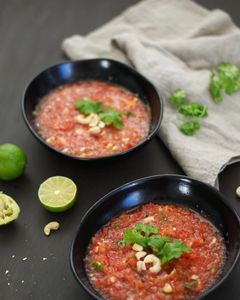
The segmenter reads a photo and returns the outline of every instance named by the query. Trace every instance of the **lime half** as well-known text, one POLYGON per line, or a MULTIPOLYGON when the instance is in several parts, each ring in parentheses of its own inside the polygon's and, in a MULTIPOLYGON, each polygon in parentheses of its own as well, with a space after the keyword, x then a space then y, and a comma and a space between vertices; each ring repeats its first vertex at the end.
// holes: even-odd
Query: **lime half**
POLYGON ((50 211, 55 212, 61 212, 65 211, 71 207, 74 203, 76 199, 77 188, 74 182, 70 179, 66 177, 60 176, 55 176, 49 178, 42 183, 39 188, 38 192, 38 196, 41 203, 43 207, 50 211))
POLYGON ((5 225, 17 219, 19 215, 20 211, 20 209, 17 203, 9 196, 1 192, 0 193, 0 226, 3 225, 5 225))

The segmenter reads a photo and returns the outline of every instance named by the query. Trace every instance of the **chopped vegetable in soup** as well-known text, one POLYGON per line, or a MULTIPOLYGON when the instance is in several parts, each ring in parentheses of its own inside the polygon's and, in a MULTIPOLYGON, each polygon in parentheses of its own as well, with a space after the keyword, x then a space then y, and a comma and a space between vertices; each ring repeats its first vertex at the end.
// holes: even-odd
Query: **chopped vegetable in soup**
POLYGON ((98 81, 84 81, 75 83, 64 85, 52 91, 42 99, 35 113, 35 122, 38 132, 49 145, 58 150, 77 157, 88 158, 108 156, 128 150, 141 142, 148 134, 150 126, 150 109, 140 100, 138 96, 123 88, 114 84, 98 81))
POLYGON ((194 299, 203 291, 211 286, 221 273, 225 258, 225 245, 222 237, 216 228, 208 221, 195 212, 185 207, 174 205, 161 205, 149 203, 139 207, 135 210, 124 213, 114 218, 92 238, 86 258, 86 267, 89 278, 93 286, 105 299, 114 300, 135 300, 140 299, 163 300, 194 299))

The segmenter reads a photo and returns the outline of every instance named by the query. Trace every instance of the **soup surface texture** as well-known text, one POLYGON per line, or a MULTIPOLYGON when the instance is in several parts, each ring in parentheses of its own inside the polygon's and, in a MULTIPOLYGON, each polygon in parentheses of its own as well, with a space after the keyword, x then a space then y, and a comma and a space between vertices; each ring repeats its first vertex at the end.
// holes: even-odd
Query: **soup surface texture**
POLYGON ((139 299, 156 300, 194 299, 203 291, 210 287, 221 273, 225 259, 225 245, 222 237, 217 229, 208 221, 192 210, 178 205, 162 205, 150 203, 139 207, 135 210, 127 212, 115 217, 92 238, 85 261, 87 273, 93 286, 105 299, 118 300, 135 300, 139 299))
POLYGON ((134 94, 124 88, 114 84, 98 81, 82 81, 76 83, 64 85, 52 91, 42 99, 35 112, 35 125, 38 132, 45 141, 54 148, 58 150, 77 157, 88 158, 107 156, 122 152, 133 147, 142 141, 148 134, 150 126, 150 109, 134 94))

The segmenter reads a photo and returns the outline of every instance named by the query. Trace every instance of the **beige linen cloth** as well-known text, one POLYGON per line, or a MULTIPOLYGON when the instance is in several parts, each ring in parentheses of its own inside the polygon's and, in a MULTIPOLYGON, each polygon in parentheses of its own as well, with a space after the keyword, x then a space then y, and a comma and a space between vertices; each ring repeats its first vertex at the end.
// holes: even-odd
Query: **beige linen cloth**
POLYGON ((73 60, 99 57, 112 58, 130 64, 154 83, 164 97, 164 117, 159 132, 161 138, 188 176, 213 184, 221 167, 234 157, 240 154, 240 92, 230 96, 224 96, 223 102, 218 105, 213 102, 208 90, 210 70, 215 67, 221 62, 230 62, 240 67, 240 31, 234 24, 228 14, 218 9, 210 11, 189 0, 145 0, 131 7, 105 25, 85 37, 77 35, 67 38, 63 41, 62 48, 66 55, 73 60), (205 103, 209 109, 209 116, 202 120, 200 130, 192 137, 183 135, 177 128, 179 121, 176 116, 176 111, 168 102, 169 95, 177 88, 184 88, 187 92, 189 101, 205 103))

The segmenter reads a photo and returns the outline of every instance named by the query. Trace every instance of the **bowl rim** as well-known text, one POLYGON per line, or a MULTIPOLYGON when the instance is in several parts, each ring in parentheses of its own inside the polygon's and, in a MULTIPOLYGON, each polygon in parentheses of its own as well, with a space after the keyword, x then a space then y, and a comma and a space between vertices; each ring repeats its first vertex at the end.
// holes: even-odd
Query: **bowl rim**
POLYGON ((153 138, 156 135, 162 121, 163 117, 164 103, 164 99, 162 95, 153 83, 139 72, 132 67, 123 63, 119 61, 103 57, 103 58, 84 59, 80 60, 65 61, 58 63, 52 65, 46 68, 33 77, 27 84, 23 92, 21 104, 21 109, 23 118, 28 128, 35 138, 39 141, 46 147, 54 152, 69 158, 84 162, 108 160, 113 158, 120 157, 124 156, 140 148, 153 138), (157 95, 157 100, 160 107, 159 117, 158 118, 157 123, 151 132, 148 133, 146 137, 134 146, 124 151, 110 155, 106 156, 85 158, 83 157, 74 156, 56 149, 47 143, 37 132, 30 123, 25 110, 26 94, 29 88, 35 80, 47 71, 49 71, 62 65, 87 63, 90 62, 99 62, 102 61, 107 61, 111 63, 122 67, 133 73, 133 76, 136 76, 143 80, 150 85, 157 95))
MULTIPOLYGON (((233 206, 229 203, 223 194, 217 189, 213 186, 209 184, 196 179, 192 178, 188 176, 177 174, 170 174, 160 174, 143 177, 134 180, 126 183, 114 189, 103 196, 92 205, 85 213, 81 219, 70 248, 70 256, 69 258, 70 262, 70 266, 76 280, 83 288, 83 289, 95 299, 100 300, 106 300, 100 294, 98 295, 94 294, 79 278, 75 269, 73 259, 74 261, 73 254, 75 245, 77 237, 82 225, 85 221, 91 214, 95 210, 104 202, 110 197, 122 191, 135 185, 140 185, 144 183, 155 179, 162 178, 167 178, 181 180, 187 182, 191 182, 199 184, 208 188, 214 193, 218 195, 221 200, 227 207, 232 213, 240 225, 240 217, 237 213, 233 206)), ((232 264, 228 271, 218 280, 206 290, 201 293, 195 300, 202 300, 211 293, 219 287, 228 277, 235 267, 238 260, 240 256, 240 248, 239 248, 232 264)))

